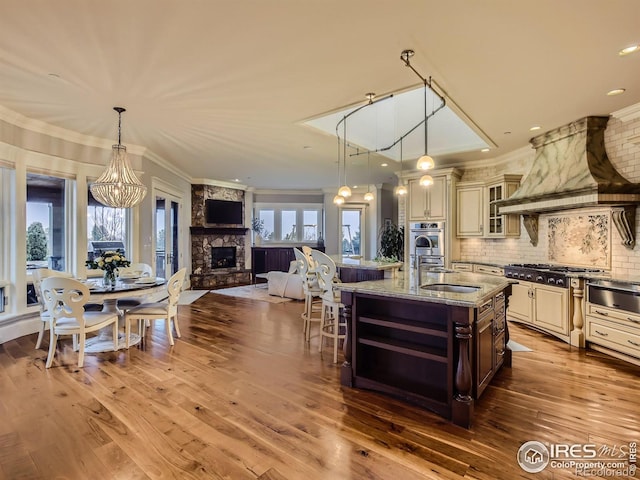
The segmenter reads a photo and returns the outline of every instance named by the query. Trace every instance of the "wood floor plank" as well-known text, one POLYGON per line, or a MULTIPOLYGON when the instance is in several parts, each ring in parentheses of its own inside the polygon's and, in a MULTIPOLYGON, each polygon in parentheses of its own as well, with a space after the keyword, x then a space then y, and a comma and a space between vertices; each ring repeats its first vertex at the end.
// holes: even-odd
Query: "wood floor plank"
POLYGON ((332 364, 330 355, 319 355, 316 331, 309 344, 304 341, 300 316, 302 302, 278 304, 207 294, 191 305, 180 305, 178 315, 183 336, 171 348, 161 321, 149 328, 143 345, 124 351, 87 355, 84 368, 77 369, 77 354, 68 342, 60 343, 53 369, 44 369, 47 341, 41 350, 34 350, 35 334, 0 344, 0 479, 28 478, 157 479, 181 478, 268 479, 466 479, 491 480, 576 478, 574 473, 564 469, 547 470, 535 475, 525 473, 516 462, 517 449, 526 441, 622 444, 640 438, 640 419, 637 414, 640 386, 640 368, 592 351, 582 351, 515 324, 510 324, 511 338, 534 351, 514 353, 513 368, 501 370, 475 407, 475 420, 471 430, 458 427, 430 412, 376 392, 342 388, 339 383, 340 366, 332 364))

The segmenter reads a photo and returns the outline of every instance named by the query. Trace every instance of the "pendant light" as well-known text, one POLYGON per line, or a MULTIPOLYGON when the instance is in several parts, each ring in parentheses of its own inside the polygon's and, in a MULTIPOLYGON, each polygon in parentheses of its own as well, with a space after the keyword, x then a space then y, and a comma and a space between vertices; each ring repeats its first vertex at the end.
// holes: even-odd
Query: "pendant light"
MULTIPOLYGON (((428 126, 427 103, 427 87, 428 83, 426 79, 424 82, 424 143, 425 141, 424 155, 419 158, 417 164, 417 168, 420 170, 426 170, 433 169, 435 165, 432 157, 428 155, 428 126)), ((427 174, 421 177, 419 181, 420 185, 425 186, 429 186, 433 184, 433 178, 427 174)), ((429 83, 430 85, 430 78, 429 83)))
POLYGON ((372 192, 371 194, 370 187, 370 153, 368 150, 367 155, 367 175, 368 179, 367 191, 364 195, 364 199, 366 202, 370 202, 374 200, 374 196, 372 192))
POLYGON ((107 168, 102 174, 90 187, 91 192, 94 198, 99 202, 104 205, 116 208, 130 208, 140 203, 145 197, 147 188, 140 181, 131 167, 126 152, 126 147, 121 144, 121 114, 127 110, 121 107, 113 107, 118 114, 118 144, 112 146, 112 155, 111 160, 107 168))
POLYGON ((400 143, 400 156, 401 170, 399 178, 399 183, 397 187, 396 188, 395 193, 399 196, 403 196, 407 195, 408 191, 406 186, 405 185, 400 182, 402 182, 403 164, 403 140, 401 136, 400 143))
MULTIPOLYGON (((338 161, 337 160, 338 167, 338 185, 340 185, 340 139, 341 138, 337 137, 338 143, 338 157, 337 155, 338 161)), ((345 201, 344 197, 338 194, 336 195, 335 195, 333 199, 333 203, 338 206, 342 205, 345 201)))
POLYGON ((343 124, 343 154, 344 170, 343 168, 344 181, 343 185, 338 189, 338 195, 346 199, 346 198, 351 197, 352 193, 350 188, 347 184, 347 178, 346 171, 347 167, 346 163, 346 157, 347 137, 346 126, 347 122, 345 117, 343 124))

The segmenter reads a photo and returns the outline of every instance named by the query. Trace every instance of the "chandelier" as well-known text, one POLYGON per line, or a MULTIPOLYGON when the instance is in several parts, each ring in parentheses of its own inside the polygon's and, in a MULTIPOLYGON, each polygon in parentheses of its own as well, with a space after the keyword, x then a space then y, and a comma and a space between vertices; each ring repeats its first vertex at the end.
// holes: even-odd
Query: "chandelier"
POLYGON ((109 164, 107 168, 102 174, 90 187, 91 192, 94 198, 99 202, 104 205, 116 208, 130 208, 140 203, 145 197, 147 188, 137 177, 129 162, 126 151, 126 147, 121 144, 121 114, 127 110, 121 107, 112 108, 118 113, 118 144, 112 146, 112 156, 109 164))

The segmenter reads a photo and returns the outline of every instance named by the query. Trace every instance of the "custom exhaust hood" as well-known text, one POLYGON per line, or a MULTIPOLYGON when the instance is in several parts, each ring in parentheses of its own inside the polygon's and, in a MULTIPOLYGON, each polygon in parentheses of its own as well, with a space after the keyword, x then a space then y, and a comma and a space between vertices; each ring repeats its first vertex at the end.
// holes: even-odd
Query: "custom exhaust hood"
POLYGON ((530 141, 536 151, 531 169, 518 190, 509 198, 498 202, 499 214, 521 214, 532 244, 537 246, 537 222, 539 213, 559 211, 578 208, 604 205, 612 207, 612 219, 622 237, 624 245, 631 248, 635 245, 635 205, 640 203, 640 184, 631 183, 619 174, 608 159, 604 143, 604 133, 609 116, 589 116, 533 138, 530 141))

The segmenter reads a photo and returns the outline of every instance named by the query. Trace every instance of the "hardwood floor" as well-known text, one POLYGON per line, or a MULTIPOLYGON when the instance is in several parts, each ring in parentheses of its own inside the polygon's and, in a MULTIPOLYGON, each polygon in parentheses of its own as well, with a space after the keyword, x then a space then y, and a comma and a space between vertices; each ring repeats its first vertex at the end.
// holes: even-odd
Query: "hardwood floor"
POLYGON ((45 370, 46 348, 34 350, 36 334, 0 345, 0 478, 135 479, 199 478, 206 479, 455 479, 576 478, 575 471, 548 468, 539 474, 524 473, 515 458, 521 444, 530 440, 553 443, 591 443, 611 446, 640 440, 639 379, 640 368, 593 352, 580 351, 551 338, 511 323, 511 338, 534 351, 513 353, 513 369, 502 369, 476 405, 474 427, 466 431, 429 412, 371 392, 339 387, 339 367, 333 364, 331 347, 319 355, 317 334, 307 346, 302 336, 301 301, 278 304, 207 294, 192 304, 178 307, 182 337, 170 348, 161 321, 147 332, 146 344, 141 348, 86 356, 84 369, 78 369, 70 341, 62 340, 52 369, 45 370))

